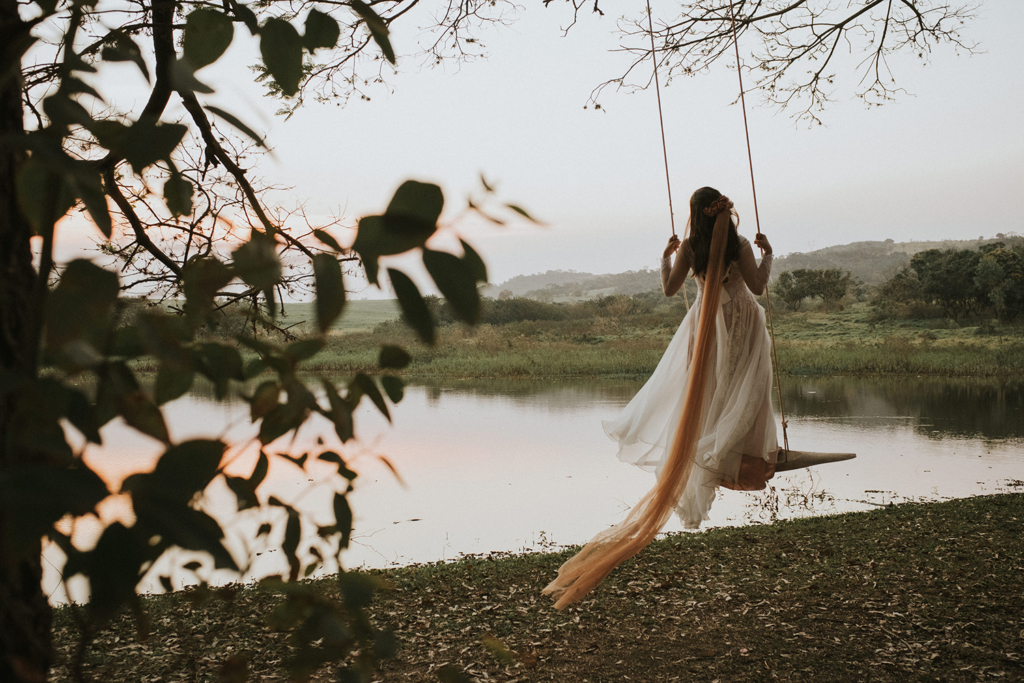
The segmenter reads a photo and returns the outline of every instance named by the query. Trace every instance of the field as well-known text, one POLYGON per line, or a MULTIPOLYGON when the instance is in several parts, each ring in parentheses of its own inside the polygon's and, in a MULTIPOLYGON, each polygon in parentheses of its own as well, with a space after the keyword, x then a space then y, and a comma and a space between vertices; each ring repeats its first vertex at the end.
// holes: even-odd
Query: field
MULTIPOLYGON (((396 320, 381 322, 371 329, 352 327, 330 335, 328 348, 309 363, 308 370, 345 373, 375 369, 378 345, 399 343, 411 349, 414 361, 405 374, 446 378, 645 377, 653 371, 684 313, 677 303, 634 315, 612 312, 566 320, 542 320, 480 325, 473 329, 455 323, 440 328, 438 344, 428 349, 396 320)), ((879 375, 1016 376, 1024 375, 1024 326, 959 325, 942 319, 875 322, 867 304, 856 304, 838 312, 779 312, 774 318, 780 371, 790 375, 879 375)), ((386 315, 381 302, 353 302, 378 306, 365 314, 366 319, 380 319, 386 315)))
MULTIPOLYGON (((347 301, 342 316, 331 327, 332 331, 344 332, 367 331, 372 330, 376 325, 399 317, 400 311, 396 300, 353 300, 347 301)), ((315 321, 315 308, 313 303, 290 303, 285 305, 286 317, 295 322, 306 322, 312 325, 315 321)))
MULTIPOLYGON (((462 668, 479 681, 587 683, 697 681, 804 681, 871 682, 1020 680, 1024 675, 1021 632, 1024 627, 1024 493, 935 503, 892 506, 873 511, 667 536, 624 564, 579 605, 557 613, 540 591, 570 553, 469 557, 461 561, 373 572, 393 588, 371 607, 374 622, 394 628, 400 650, 373 680, 383 683, 437 681, 444 665, 462 668)), ((196 590, 143 599, 151 630, 145 643, 138 640, 133 618, 126 613, 98 637, 84 660, 83 672, 94 680, 167 681, 219 680, 218 671, 230 656, 247 662, 248 680, 285 681, 282 664, 290 657, 288 635, 268 628, 274 596, 256 586, 235 586, 202 603, 196 590)), ((71 609, 64 607, 54 615, 58 658, 52 681, 69 681, 78 635, 71 609)), ((312 584, 325 595, 340 599, 336 582, 328 577, 312 584)), ((312 675, 314 681, 336 680, 327 666, 312 675)))

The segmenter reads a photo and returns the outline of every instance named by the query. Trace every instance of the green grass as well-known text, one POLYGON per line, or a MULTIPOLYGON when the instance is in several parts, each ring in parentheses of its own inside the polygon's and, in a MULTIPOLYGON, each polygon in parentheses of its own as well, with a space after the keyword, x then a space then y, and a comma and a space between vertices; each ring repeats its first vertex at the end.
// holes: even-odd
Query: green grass
MULTIPOLYGON (((645 313, 629 315, 607 310, 574 319, 518 322, 469 328, 455 323, 438 328, 438 343, 430 348, 419 343, 413 333, 398 322, 399 309, 395 300, 349 301, 343 315, 330 332, 326 349, 302 364, 305 371, 349 374, 361 371, 377 372, 377 355, 381 344, 399 344, 411 350, 414 362, 401 374, 426 378, 452 379, 459 378, 646 378, 653 371, 682 319, 681 304, 665 303, 645 313)), ((922 375, 969 377, 1024 376, 1024 324, 994 326, 991 321, 957 324, 942 319, 874 321, 869 305, 861 303, 836 312, 776 312, 774 324, 780 373, 787 375, 899 376, 922 375)), ((287 323, 314 318, 313 304, 287 304, 287 323)), ((135 367, 141 370, 156 370, 155 363, 140 360, 135 367)))
MULTIPOLYGON (((394 321, 371 329, 331 335, 327 349, 309 362, 308 370, 345 373, 374 370, 379 344, 401 344, 411 349, 414 361, 404 373, 411 376, 450 378, 646 377, 653 371, 679 323, 680 314, 665 307, 641 315, 596 317, 572 320, 524 322, 468 328, 455 324, 440 328, 438 344, 428 348, 418 343, 413 334, 394 321)), ((861 304, 839 312, 780 313, 774 318, 780 372, 790 375, 933 375, 975 377, 1024 375, 1024 326, 1009 326, 989 329, 977 326, 956 327, 938 319, 872 323, 868 306, 861 304)))
MULTIPOLYGON (((374 680, 417 683, 437 680, 436 670, 447 662, 469 671, 477 680, 615 683, 622 681, 815 681, 864 682, 1019 680, 1024 676, 1024 536, 1024 493, 934 503, 891 506, 873 511, 667 536, 625 563, 579 605, 557 613, 540 591, 571 552, 466 558, 462 561, 374 572, 393 586, 372 608, 374 622, 394 627, 401 649, 374 680), (511 656, 503 663, 481 641, 491 635, 501 640, 511 656)), ((133 622, 126 614, 100 635, 84 661, 93 680, 157 681, 190 680, 213 681, 220 666, 232 655, 247 659, 251 680, 282 681, 281 664, 289 655, 288 637, 264 626, 273 598, 256 587, 230 587, 209 603, 199 605, 195 591, 144 599, 152 630, 147 642, 137 642, 133 622)), ((58 660, 52 680, 65 682, 77 635, 68 607, 54 615, 58 660)), ((315 582, 324 593, 337 597, 336 583, 329 578, 315 582)), ((326 666, 312 680, 333 680, 326 666)))
MULTIPOLYGON (((353 300, 346 302, 343 314, 331 327, 332 331, 349 332, 370 330, 381 323, 396 319, 401 315, 397 300, 353 300)), ((285 305, 286 315, 295 321, 306 321, 311 325, 315 324, 315 303, 290 303, 285 305)))

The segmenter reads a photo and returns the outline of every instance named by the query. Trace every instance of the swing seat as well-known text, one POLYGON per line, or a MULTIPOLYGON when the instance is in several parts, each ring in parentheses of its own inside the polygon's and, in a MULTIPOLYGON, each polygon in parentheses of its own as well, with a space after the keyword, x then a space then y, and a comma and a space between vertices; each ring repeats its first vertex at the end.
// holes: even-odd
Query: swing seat
POLYGON ((853 459, 857 456, 853 453, 830 453, 789 450, 780 450, 775 470, 777 472, 782 472, 853 459))

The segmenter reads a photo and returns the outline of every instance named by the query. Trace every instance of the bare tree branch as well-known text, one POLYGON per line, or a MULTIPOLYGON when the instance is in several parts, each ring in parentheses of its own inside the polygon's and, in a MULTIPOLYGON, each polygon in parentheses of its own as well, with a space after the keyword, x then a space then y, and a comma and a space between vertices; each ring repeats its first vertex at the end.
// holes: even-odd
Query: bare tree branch
MULTIPOLYGON (((706 0, 684 2, 673 15, 654 22, 658 66, 667 73, 667 80, 706 72, 723 57, 733 67, 727 51, 733 41, 729 11, 731 3, 740 45, 748 53, 742 62, 753 75, 764 104, 784 109, 796 106, 796 119, 818 122, 818 114, 832 99, 839 73, 862 71, 861 81, 853 86, 853 94, 873 106, 891 100, 904 89, 897 86, 887 61, 899 53, 927 61, 932 49, 942 44, 972 55, 978 46, 962 37, 962 27, 977 14, 978 0, 851 0, 842 4, 821 0, 706 0), (867 56, 857 65, 839 59, 839 45, 846 45, 851 54, 861 52, 867 56)), ((606 87, 633 89, 647 87, 650 81, 643 63, 652 57, 646 16, 619 20, 621 49, 634 57, 621 76, 600 84, 590 96, 594 105, 606 87), (646 74, 636 81, 635 73, 646 74)))

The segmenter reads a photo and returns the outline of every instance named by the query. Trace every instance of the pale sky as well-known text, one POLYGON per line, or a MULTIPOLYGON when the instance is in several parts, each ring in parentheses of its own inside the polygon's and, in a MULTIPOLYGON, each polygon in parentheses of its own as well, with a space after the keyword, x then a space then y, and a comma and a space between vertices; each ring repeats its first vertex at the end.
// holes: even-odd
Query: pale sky
MULTIPOLYGON (((489 263, 492 282, 550 269, 613 273, 655 266, 670 231, 654 89, 631 94, 605 91, 602 112, 583 108, 593 88, 626 68, 630 57, 616 52, 615 8, 606 7, 603 19, 587 12, 565 38, 561 30, 571 16, 558 2, 546 9, 533 0, 508 27, 490 29, 481 34, 489 57, 465 64, 426 68, 416 58, 399 59, 397 75, 385 69, 388 86, 369 91, 371 101, 353 99, 344 107, 311 103, 287 121, 273 115, 278 103, 263 98, 259 87, 247 83, 254 45, 241 29, 226 62, 199 73, 222 90, 214 101, 265 133, 276 151, 257 171, 272 182, 293 187, 293 201, 304 201, 313 215, 341 211, 353 222, 361 214, 381 212, 400 181, 409 178, 440 183, 452 208, 463 205, 481 173, 498 185, 501 198, 520 204, 547 224, 542 229, 522 222, 507 228, 458 225, 489 263)), ((911 56, 889 61, 900 85, 913 94, 868 111, 849 87, 836 89, 835 102, 821 115, 826 126, 811 129, 772 109, 752 107, 748 111, 762 225, 779 255, 861 240, 966 239, 1022 230, 1024 209, 1024 78, 1023 1, 987 0, 965 34, 981 44, 982 54, 958 57, 948 45, 936 49, 928 66, 911 56)), ((675 81, 662 91, 678 231, 685 225, 689 193, 710 184, 732 197, 741 215, 741 233, 753 236, 754 222, 740 108, 729 104, 738 94, 735 72, 723 66, 707 74, 675 81)), ((398 53, 409 52, 417 37, 408 24, 391 36, 398 53)))

